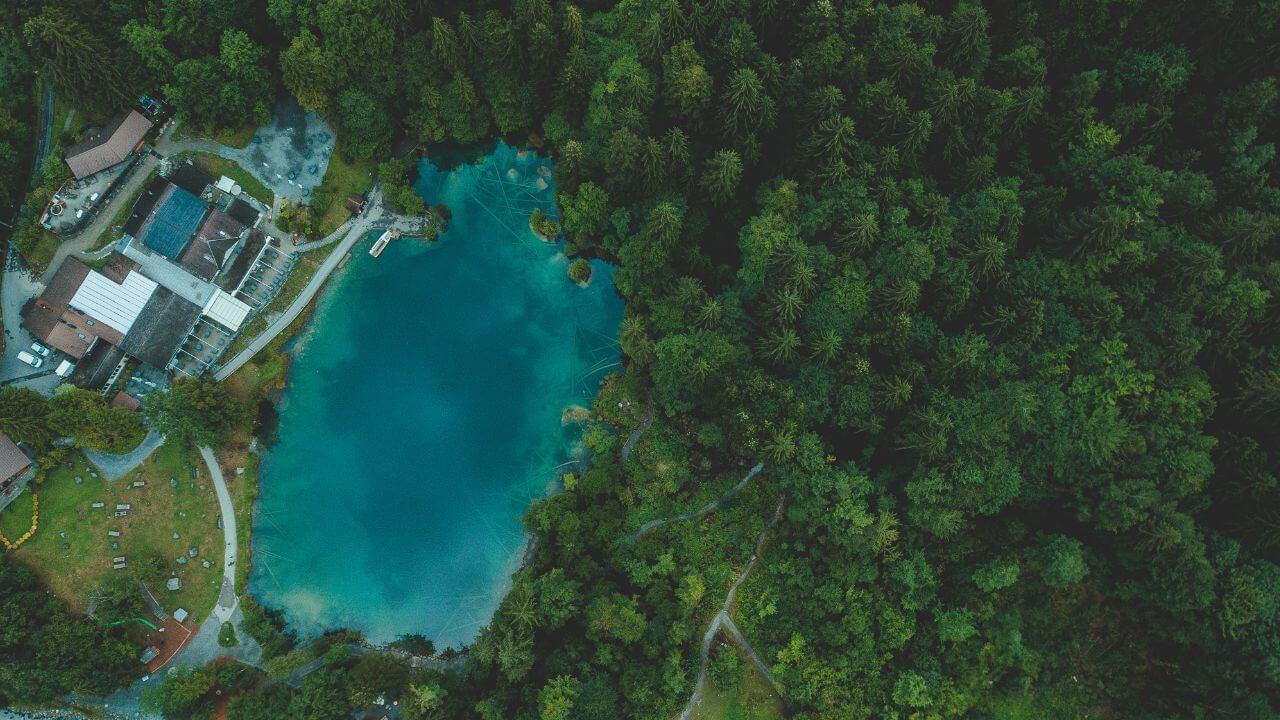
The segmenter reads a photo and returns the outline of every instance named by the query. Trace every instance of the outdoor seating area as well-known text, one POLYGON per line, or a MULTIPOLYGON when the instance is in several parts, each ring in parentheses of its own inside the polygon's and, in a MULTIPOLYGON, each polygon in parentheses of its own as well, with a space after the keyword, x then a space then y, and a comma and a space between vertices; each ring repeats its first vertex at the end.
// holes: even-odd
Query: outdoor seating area
POLYGON ((214 322, 201 318, 177 352, 171 364, 176 371, 192 377, 198 376, 212 366, 230 344, 235 335, 214 322))
POLYGON ((129 174, 136 163, 128 162, 104 170, 81 180, 68 180, 51 199, 41 219, 41 226, 60 235, 74 232, 92 220, 99 209, 107 203, 117 184, 129 174))
POLYGON ((279 292, 295 264, 295 255, 284 251, 273 244, 267 244, 261 250, 235 292, 235 297, 256 309, 265 306, 279 292))

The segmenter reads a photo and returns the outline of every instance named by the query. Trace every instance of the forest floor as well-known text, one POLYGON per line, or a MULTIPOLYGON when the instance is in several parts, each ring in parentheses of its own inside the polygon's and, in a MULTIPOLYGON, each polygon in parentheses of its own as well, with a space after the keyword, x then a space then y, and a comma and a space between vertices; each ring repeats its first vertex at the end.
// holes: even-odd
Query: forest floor
POLYGON ((112 577, 112 557, 126 556, 129 571, 140 571, 149 558, 154 560, 158 569, 148 585, 169 614, 181 606, 196 614, 213 607, 221 583, 222 531, 217 528, 218 506, 212 486, 201 471, 198 456, 176 445, 166 444, 138 469, 111 483, 92 475, 95 470, 78 450, 73 453, 69 465, 54 469, 42 484, 34 485, 0 515, 0 530, 12 538, 20 537, 30 526, 33 490, 40 500, 39 531, 14 554, 34 566, 44 582, 58 595, 82 611, 87 605, 91 592, 112 577), (181 579, 182 587, 177 592, 164 589, 162 581, 172 573, 181 579), (116 504, 132 504, 126 517, 115 517, 116 504), (208 557, 213 567, 205 569, 200 562, 208 557), (120 531, 120 538, 108 537, 108 530, 120 531), (190 548, 198 548, 197 558, 188 557, 190 548), (142 487, 130 487, 135 480, 147 483, 142 487), (175 562, 180 555, 188 558, 185 564, 175 562), (91 507, 96 501, 106 504, 101 508, 91 507))

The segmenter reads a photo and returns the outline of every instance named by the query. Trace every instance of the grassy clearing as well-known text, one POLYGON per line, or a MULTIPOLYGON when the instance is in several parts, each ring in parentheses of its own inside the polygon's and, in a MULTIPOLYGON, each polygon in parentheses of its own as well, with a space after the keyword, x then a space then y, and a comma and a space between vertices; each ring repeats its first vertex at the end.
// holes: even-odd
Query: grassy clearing
POLYGON ((712 662, 702 700, 691 716, 695 720, 780 720, 785 717, 780 700, 757 669, 735 644, 721 645, 712 662))
POLYGON ((258 128, 253 125, 247 125, 237 129, 225 129, 217 131, 213 135, 213 139, 223 145, 238 149, 246 147, 250 144, 258 128))
MULTIPOLYGON (((103 125, 110 119, 105 116, 88 113, 81 109, 73 107, 70 102, 55 93, 53 120, 51 126, 51 145, 56 146, 67 144, 87 127, 94 125, 103 125), (68 126, 68 116, 72 117, 68 126)), ((37 93, 41 92, 38 87, 37 93)))
POLYGON ((210 137, 217 142, 230 148, 243 148, 249 145, 258 128, 252 124, 236 129, 222 129, 210 134, 184 124, 178 126, 172 135, 172 139, 176 141, 185 139, 210 137))
POLYGON ((218 634, 218 641, 220 646, 228 648, 236 647, 239 643, 233 626, 229 623, 223 623, 218 634))
MULTIPOLYGON (((67 467, 55 468, 43 484, 31 487, 40 495, 40 528, 35 536, 15 552, 19 558, 33 565, 54 592, 82 610, 90 592, 114 574, 112 557, 127 556, 130 570, 139 570, 147 558, 156 558, 166 577, 172 571, 181 579, 182 589, 173 593, 153 581, 149 588, 169 613, 182 606, 199 619, 214 606, 221 582, 222 532, 216 525, 219 512, 215 493, 197 454, 167 443, 132 474, 111 483, 91 476, 88 461, 77 451, 67 467), (200 555, 181 566, 175 559, 195 546, 200 555), (114 517, 117 503, 133 505, 127 517, 114 517), (146 481, 145 487, 130 488, 134 480, 146 481), (108 537, 108 530, 120 531, 121 538, 108 537), (200 561, 210 559, 212 568, 203 568, 200 561), (92 502, 105 502, 104 508, 93 509, 92 502)), ((28 491, 0 516, 0 531, 20 536, 30 524, 31 499, 28 491)))
POLYGON ((40 228, 38 242, 31 248, 22 252, 23 258, 35 273, 41 274, 48 268, 57 249, 63 240, 50 231, 40 228))
POLYGON ((275 194, 268 187, 237 163, 231 160, 214 155, 199 153, 182 153, 180 157, 190 157, 197 167, 215 176, 227 176, 240 185, 244 192, 259 200, 268 206, 273 206, 275 199, 275 194))
POLYGON ((324 179, 317 193, 327 193, 332 199, 328 207, 318 220, 319 236, 322 237, 332 232, 346 220, 350 214, 345 205, 346 198, 352 194, 361 194, 369 190, 373 184, 373 172, 376 166, 372 161, 366 160, 350 163, 344 160, 336 149, 331 155, 324 179))

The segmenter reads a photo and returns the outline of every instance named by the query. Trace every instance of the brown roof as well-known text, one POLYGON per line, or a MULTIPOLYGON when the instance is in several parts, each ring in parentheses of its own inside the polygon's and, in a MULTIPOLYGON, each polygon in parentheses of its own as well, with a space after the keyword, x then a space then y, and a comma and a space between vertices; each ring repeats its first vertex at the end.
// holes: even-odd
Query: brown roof
POLYGON ((118 345, 123 338, 123 334, 117 329, 74 308, 68 307, 54 328, 44 340, 45 344, 79 360, 96 339, 100 338, 107 343, 118 345))
POLYGON ((115 407, 121 407, 133 411, 137 411, 140 407, 140 402, 135 398, 122 391, 118 391, 112 399, 110 404, 115 407))
POLYGON ((77 179, 82 179, 120 163, 127 159, 152 127, 152 123, 138 112, 129 110, 114 118, 106 127, 87 131, 83 139, 67 148, 64 154, 65 160, 77 179))
POLYGON ((73 258, 68 258, 63 263, 40 296, 32 301, 24 308, 22 325, 37 339, 46 339, 58 324, 60 318, 67 309, 68 304, 90 271, 88 266, 73 258))
POLYGON ((119 330, 78 310, 70 307, 69 303, 91 270, 88 266, 73 258, 67 258, 52 279, 44 292, 24 308, 22 325, 36 338, 45 344, 76 359, 82 358, 98 337, 111 344, 118 344, 123 336, 119 330))
POLYGON ((31 466, 32 460, 6 435, 0 433, 0 481, 8 480, 21 473, 31 466))
POLYGON ((180 265, 202 279, 212 280, 222 268, 230 252, 238 242, 245 229, 244 225, 230 215, 215 208, 211 210, 190 244, 186 248, 178 260, 180 265))
POLYGON ((112 252, 108 257, 106 264, 99 270, 100 273, 118 284, 122 284, 128 276, 131 271, 139 271, 141 266, 136 262, 117 252, 112 252))

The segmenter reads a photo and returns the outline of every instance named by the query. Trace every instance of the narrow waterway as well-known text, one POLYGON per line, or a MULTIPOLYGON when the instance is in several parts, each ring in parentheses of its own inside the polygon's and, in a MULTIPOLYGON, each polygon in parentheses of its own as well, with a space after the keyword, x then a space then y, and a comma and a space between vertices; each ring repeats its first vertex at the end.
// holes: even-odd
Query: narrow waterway
POLYGON ((582 289, 567 278, 562 246, 543 243, 527 227, 533 208, 555 213, 547 160, 500 145, 480 162, 441 172, 424 161, 417 188, 430 203, 445 202, 453 212, 450 229, 437 244, 399 240, 374 260, 363 244, 321 297, 315 317, 298 342, 290 383, 280 404, 279 441, 264 460, 254 536, 253 592, 268 604, 280 606, 301 631, 353 626, 379 642, 407 633, 423 633, 442 647, 471 642, 505 592, 522 550, 520 519, 532 500, 543 495, 578 442, 578 428, 562 425, 562 411, 570 404, 589 404, 600 379, 619 361, 616 337, 623 309, 607 265, 594 262, 592 285, 582 289))

